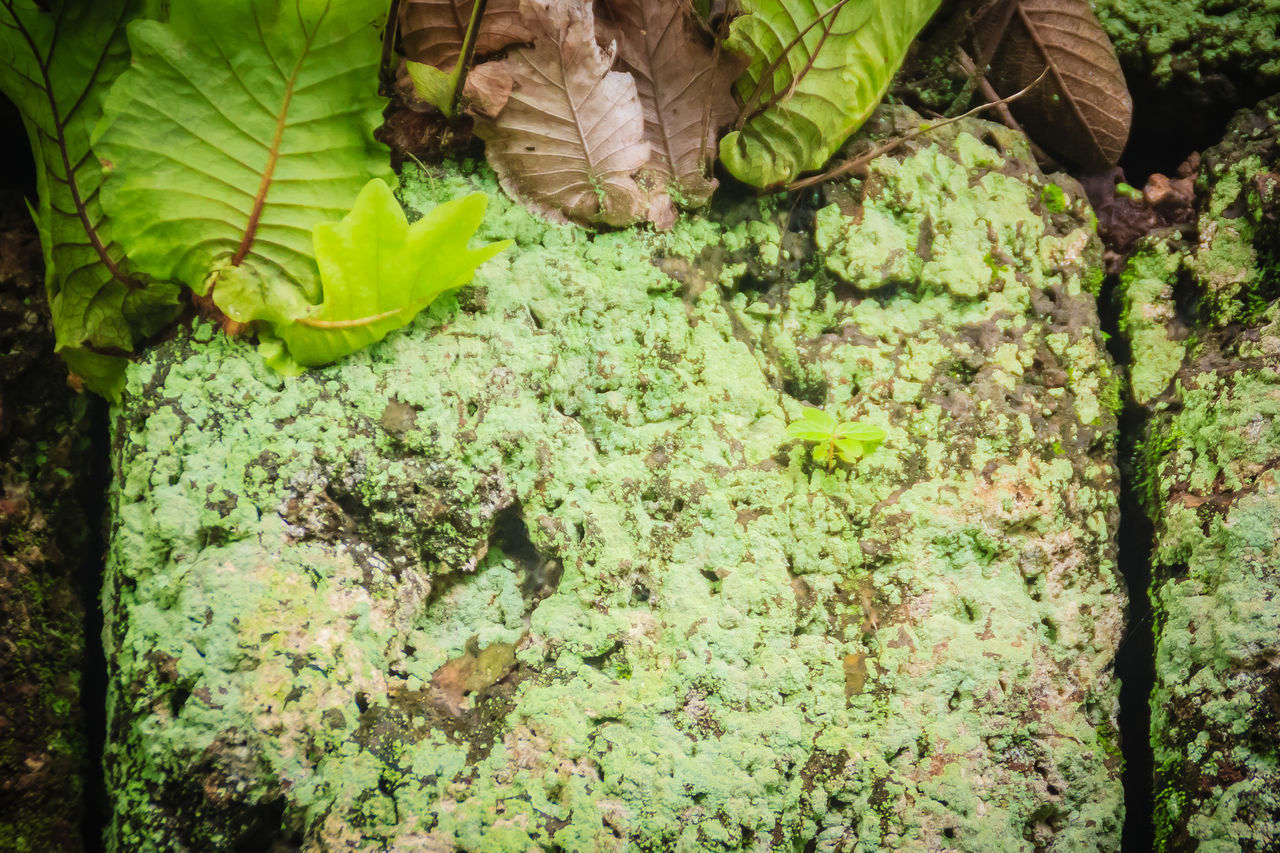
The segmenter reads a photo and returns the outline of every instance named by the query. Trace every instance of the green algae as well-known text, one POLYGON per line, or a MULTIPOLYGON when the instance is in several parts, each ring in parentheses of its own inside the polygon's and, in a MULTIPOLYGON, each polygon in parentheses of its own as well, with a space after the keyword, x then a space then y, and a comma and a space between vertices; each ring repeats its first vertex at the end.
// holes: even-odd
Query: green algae
POLYGON ((86 478, 90 469, 91 406, 57 379, 66 372, 53 350, 52 330, 46 328, 47 308, 43 303, 38 244, 28 244, 21 230, 5 231, 4 260, 0 267, 0 473, 0 792, 0 849, 22 853, 79 849, 88 751, 82 702, 82 670, 86 662, 83 589, 90 536, 84 503, 86 478))
POLYGON ((1280 97, 1261 102, 1252 112, 1243 113, 1232 123, 1226 142, 1206 152, 1200 190, 1206 198, 1202 214, 1199 244, 1188 265, 1200 284, 1201 318, 1209 325, 1224 326, 1234 322, 1253 323, 1279 294, 1280 256, 1276 255, 1280 240, 1274 221, 1278 200, 1277 181, 1266 165, 1275 163, 1280 143, 1280 97))
POLYGON ((1194 299, 1198 323, 1179 349, 1171 383, 1150 381, 1149 391, 1163 395, 1155 403, 1137 459, 1144 503, 1155 525, 1151 594, 1156 617, 1156 653, 1151 732, 1156 768, 1156 841, 1159 850, 1262 851, 1280 844, 1280 751, 1275 740, 1280 654, 1280 479, 1280 306, 1274 288, 1274 205, 1271 173, 1279 159, 1275 100, 1237 118, 1223 143, 1204 153, 1198 244, 1176 248, 1150 244, 1129 266, 1125 284, 1133 289, 1131 309, 1145 324, 1132 321, 1126 331, 1134 343, 1136 361, 1171 343, 1163 335, 1178 325, 1160 283, 1177 275, 1188 299, 1194 299))
POLYGON ((864 849, 946 845, 958 850, 1115 849, 1122 811, 1114 744, 1115 685, 1106 672, 1119 638, 1123 599, 1114 564, 1114 386, 1085 283, 1100 256, 1088 223, 1047 221, 1024 152, 986 146, 980 124, 875 169, 882 178, 863 215, 880 215, 885 244, 871 246, 836 208, 820 212, 821 265, 812 275, 752 293, 726 289, 746 267, 786 262, 787 242, 768 206, 732 227, 686 218, 670 233, 593 234, 541 222, 500 196, 491 179, 448 168, 405 175, 403 198, 415 210, 478 188, 493 196, 479 239, 515 238, 518 248, 479 270, 474 285, 346 363, 285 382, 248 346, 199 329, 132 368, 115 427, 117 471, 106 607, 113 670, 108 765, 114 802, 113 850, 226 847, 300 837, 310 850, 663 850, 864 849), (814 470, 784 432, 807 400, 886 429, 886 445, 857 465, 814 470), (885 293, 864 271, 896 245, 911 246, 898 286, 885 293), (483 678, 461 674, 488 649, 498 649, 483 678), (878 297, 848 297, 850 284, 878 297))
POLYGON ((1170 332, 1177 327, 1174 289, 1184 256, 1164 243, 1158 242, 1139 249, 1126 263, 1117 294, 1120 304, 1119 329, 1130 343, 1132 354, 1129 382, 1132 395, 1139 405, 1147 405, 1163 394, 1181 366, 1185 356, 1185 342, 1170 339, 1170 332))
MULTIPOLYGON (((1266 698, 1274 692, 1274 666, 1263 663, 1275 655, 1280 628, 1280 608, 1275 607, 1280 499, 1274 464, 1280 453, 1280 371, 1274 363, 1247 362, 1224 375, 1193 372, 1179 396, 1180 410, 1151 428, 1160 451, 1148 453, 1159 508, 1154 591, 1160 619, 1156 660, 1157 684, 1152 696, 1153 740, 1166 786, 1157 801, 1165 849, 1178 848, 1191 838, 1222 850, 1266 849, 1280 837, 1276 743, 1263 733, 1274 730, 1275 718, 1266 698)), ((1274 321, 1263 333, 1274 341, 1278 330, 1274 321)))
POLYGON ((1067 199, 1061 187, 1054 184, 1048 184, 1041 191, 1041 202, 1051 213, 1062 213, 1066 211, 1067 207, 1067 199))
MULTIPOLYGON (((1098 0, 1095 11, 1127 69, 1141 73, 1142 78, 1160 87, 1191 84, 1194 89, 1221 90, 1220 80, 1225 77, 1265 92, 1280 82, 1280 36, 1276 27, 1280 19, 1280 7, 1272 0, 1216 0, 1210 4, 1199 0, 1098 0)), ((1184 89, 1189 96, 1192 89, 1184 89)))

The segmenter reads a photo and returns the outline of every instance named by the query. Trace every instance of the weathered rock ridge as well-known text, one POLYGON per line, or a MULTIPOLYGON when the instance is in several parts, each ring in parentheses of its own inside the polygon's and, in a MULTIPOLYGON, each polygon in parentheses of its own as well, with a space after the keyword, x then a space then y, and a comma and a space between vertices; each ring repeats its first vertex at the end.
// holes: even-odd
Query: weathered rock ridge
POLYGON ((1138 464, 1147 508, 1156 526, 1151 592, 1156 614, 1156 684, 1151 700, 1156 770, 1156 839, 1160 850, 1265 851, 1280 848, 1280 303, 1280 174, 1280 99, 1274 98, 1236 117, 1224 142, 1205 153, 1198 232, 1152 240, 1130 262, 1123 277, 1128 335, 1134 348, 1134 396, 1151 414, 1138 464))

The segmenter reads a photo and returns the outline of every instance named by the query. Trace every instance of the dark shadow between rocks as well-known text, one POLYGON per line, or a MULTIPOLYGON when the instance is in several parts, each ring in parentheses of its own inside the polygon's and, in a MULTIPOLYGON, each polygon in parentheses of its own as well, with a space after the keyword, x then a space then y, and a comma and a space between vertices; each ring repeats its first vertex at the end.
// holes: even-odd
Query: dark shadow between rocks
MULTIPOLYGON (((1127 853, 1146 853, 1154 848, 1153 804, 1154 761, 1150 735, 1150 696, 1155 682, 1154 645, 1150 591, 1154 529, 1141 502, 1136 455, 1146 422, 1147 411, 1128 398, 1119 419, 1119 448, 1121 477, 1120 518, 1117 537, 1117 563, 1128 590, 1129 599, 1125 633, 1115 659, 1115 673, 1120 682, 1119 728, 1124 764, 1122 776, 1126 807, 1121 850, 1127 853)), ((1116 297, 1117 277, 1110 276, 1098 301, 1102 329, 1109 335, 1108 350, 1117 365, 1127 369, 1132 363, 1131 347, 1118 328, 1120 309, 1116 297)))

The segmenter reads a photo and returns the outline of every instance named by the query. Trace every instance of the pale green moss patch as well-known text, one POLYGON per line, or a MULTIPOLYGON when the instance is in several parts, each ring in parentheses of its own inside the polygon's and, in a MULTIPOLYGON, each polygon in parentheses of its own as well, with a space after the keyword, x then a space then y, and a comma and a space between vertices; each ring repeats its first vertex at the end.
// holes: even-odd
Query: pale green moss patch
POLYGON ((1173 288, 1183 261, 1182 255, 1160 242, 1145 248, 1129 260, 1122 274, 1119 297, 1121 304, 1119 327, 1131 345, 1130 388, 1135 401, 1141 405, 1148 405, 1165 392, 1183 362, 1185 355, 1185 342, 1169 339, 1176 326, 1176 311, 1173 288))
POLYGON ((214 334, 208 343, 172 342, 134 370, 118 421, 107 637, 114 662, 110 762, 117 851, 238 845, 264 812, 317 850, 731 850, 925 847, 1097 849, 1115 845, 1122 811, 1113 722, 1116 688, 1107 671, 1122 629, 1123 596, 1112 560, 1114 383, 1082 282, 1099 254, 1082 221, 1063 231, 1035 212, 1039 188, 1014 176, 1026 155, 985 145, 978 132, 875 166, 887 183, 868 207, 906 254, 868 243, 837 209, 819 215, 826 258, 794 282, 766 267, 792 251, 770 210, 731 227, 684 219, 672 233, 595 234, 543 224, 499 195, 492 181, 449 170, 406 176, 403 198, 416 210, 478 187, 494 196, 480 239, 516 238, 517 248, 481 268, 472 286, 366 352, 291 382, 273 375, 249 346, 214 334), (784 430, 807 402, 884 428, 887 442, 855 466, 816 467, 784 430), (822 268, 828 264, 876 292, 875 268, 902 263, 899 287, 864 299, 822 268), (761 291, 731 291, 748 266, 779 282, 761 291))

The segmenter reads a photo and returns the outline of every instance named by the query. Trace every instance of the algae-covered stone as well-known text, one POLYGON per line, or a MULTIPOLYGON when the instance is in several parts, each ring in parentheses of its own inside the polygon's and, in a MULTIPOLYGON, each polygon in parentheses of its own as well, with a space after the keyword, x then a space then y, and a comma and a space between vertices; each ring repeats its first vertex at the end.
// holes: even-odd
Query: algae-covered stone
POLYGON ((1125 600, 1114 562, 1116 381, 1102 347, 1092 295, 1100 254, 1089 213, 1076 198, 1046 209, 1041 176, 1024 150, 992 148, 988 124, 970 121, 938 132, 932 142, 873 164, 873 179, 846 189, 861 205, 820 212, 817 256, 784 227, 792 213, 768 201, 734 226, 687 218, 670 233, 596 233, 545 224, 499 196, 491 180, 448 168, 406 176, 403 198, 417 210, 478 187, 494 196, 481 239, 515 238, 516 248, 481 268, 473 285, 372 349, 294 380, 274 375, 250 346, 199 327, 133 367, 115 425, 115 484, 105 619, 112 671, 108 773, 116 810, 109 841, 116 851, 221 849, 450 851, 607 850, 1117 850, 1122 816, 1112 663, 1125 600), (856 465, 818 466, 784 431, 808 403, 885 429, 885 445, 856 465), (856 217, 876 217, 884 244, 861 240, 856 217), (887 285, 874 276, 876 264, 902 270, 887 285), (770 262, 796 275, 759 273, 770 262))
POLYGON ((1199 192, 1204 201, 1200 215, 1198 245, 1187 261, 1189 269, 1199 283, 1199 313, 1206 324, 1216 327, 1254 320, 1280 293, 1280 175, 1275 174, 1280 155, 1280 95, 1263 101, 1255 108, 1236 116, 1223 143, 1205 152, 1199 192))
POLYGON ((1199 317, 1186 362, 1177 373, 1171 392, 1148 425, 1140 459, 1145 498, 1156 527, 1151 589, 1156 615, 1156 684, 1151 700, 1156 777, 1156 832, 1160 850, 1267 851, 1280 848, 1280 311, 1271 264, 1278 234, 1275 213, 1275 170, 1280 167, 1280 127, 1273 102, 1237 119, 1224 143, 1207 153, 1198 245, 1184 250, 1180 265, 1199 317))
POLYGON ((1280 9, 1273 0, 1163 0, 1098 0, 1095 8, 1119 55, 1150 76, 1158 84, 1168 86, 1182 80, 1207 88, 1206 96, 1236 95, 1237 89, 1223 89, 1247 82, 1248 89, 1274 87, 1280 80, 1280 37, 1276 30, 1280 9))
MULTIPOLYGON (((1177 130, 1183 140, 1205 128, 1217 129, 1233 110, 1252 105, 1256 100, 1280 88, 1280 6, 1272 0, 1096 0, 1095 9, 1118 54, 1140 106, 1140 121, 1157 121, 1161 132, 1177 130)), ((1154 136, 1151 141, 1158 147, 1163 142, 1154 136)))
POLYGON ((1119 328, 1131 347, 1130 390, 1138 405, 1150 405, 1167 390, 1185 357, 1185 331, 1177 315, 1174 290, 1185 257, 1180 251, 1161 240, 1151 240, 1139 248, 1127 262, 1122 274, 1117 294, 1120 303, 1119 328))

